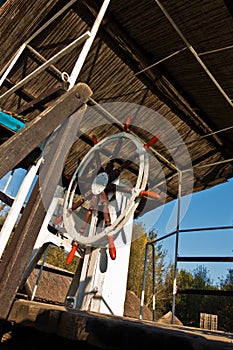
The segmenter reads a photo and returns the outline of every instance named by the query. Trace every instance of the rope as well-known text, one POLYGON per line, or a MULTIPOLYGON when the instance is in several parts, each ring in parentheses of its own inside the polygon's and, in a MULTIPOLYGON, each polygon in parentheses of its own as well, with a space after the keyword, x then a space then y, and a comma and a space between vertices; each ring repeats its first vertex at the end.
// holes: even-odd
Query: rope
POLYGON ((23 122, 26 122, 26 118, 24 116, 20 115, 16 114, 18 113, 12 112, 11 112, 7 110, 0 108, 0 112, 1 110, 2 112, 7 114, 13 117, 14 117, 19 120, 23 122))

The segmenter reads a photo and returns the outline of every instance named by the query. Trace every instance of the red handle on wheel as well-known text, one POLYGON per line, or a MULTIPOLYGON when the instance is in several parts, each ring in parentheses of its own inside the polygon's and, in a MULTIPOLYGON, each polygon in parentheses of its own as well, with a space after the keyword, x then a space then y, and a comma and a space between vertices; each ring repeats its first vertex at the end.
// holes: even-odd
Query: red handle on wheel
POLYGON ((152 199, 156 199, 160 198, 159 194, 158 194, 155 192, 148 191, 142 190, 141 190, 139 194, 140 197, 144 196, 154 198, 152 199))
POLYGON ((63 219, 63 218, 64 217, 60 216, 56 218, 53 223, 54 226, 60 223, 63 219))
POLYGON ((73 242, 72 248, 69 254, 68 255, 66 262, 67 265, 71 263, 75 255, 76 250, 78 246, 78 244, 76 241, 74 244, 73 242))
POLYGON ((127 119, 127 120, 124 127, 124 131, 127 132, 129 131, 130 123, 131 125, 132 116, 129 116, 127 119))
POLYGON ((98 142, 96 134, 95 136, 94 134, 92 138, 93 139, 93 143, 95 146, 98 142))
POLYGON ((159 137, 162 135, 159 133, 156 135, 150 140, 145 144, 144 143, 144 148, 148 149, 150 147, 156 143, 159 139, 159 137))
POLYGON ((110 235, 108 236, 109 246, 109 253, 112 260, 115 260, 116 258, 116 250, 114 242, 114 239, 112 235, 110 235))

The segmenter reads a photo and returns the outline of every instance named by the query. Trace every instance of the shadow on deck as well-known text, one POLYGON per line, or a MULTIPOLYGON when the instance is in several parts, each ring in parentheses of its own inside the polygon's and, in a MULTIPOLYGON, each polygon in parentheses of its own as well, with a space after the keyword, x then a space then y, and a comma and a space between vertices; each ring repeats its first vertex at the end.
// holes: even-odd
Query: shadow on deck
POLYGON ((58 349, 63 349, 68 346, 77 347, 80 349, 108 349, 112 350, 129 349, 153 349, 166 350, 174 348, 189 350, 222 350, 233 349, 233 334, 175 325, 160 324, 152 321, 139 320, 127 317, 114 316, 70 309, 61 306, 48 304, 32 301, 17 299, 14 303, 8 319, 10 328, 5 333, 2 339, 1 349, 9 350, 18 348, 17 350, 25 349, 35 350, 52 346, 58 349))

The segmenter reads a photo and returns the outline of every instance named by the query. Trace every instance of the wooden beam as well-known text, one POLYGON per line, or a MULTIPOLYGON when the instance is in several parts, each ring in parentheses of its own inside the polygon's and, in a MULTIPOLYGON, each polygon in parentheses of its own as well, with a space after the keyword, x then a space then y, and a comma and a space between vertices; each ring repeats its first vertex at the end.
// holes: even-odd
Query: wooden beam
POLYGON ((0 161, 1 165, 0 172, 0 179, 11 170, 16 167, 18 163, 24 159, 30 152, 38 146, 40 142, 47 138, 51 133, 73 113, 85 103, 86 103, 92 92, 90 88, 84 83, 79 83, 70 90, 66 92, 51 104, 46 110, 41 113, 23 129, 10 138, 0 146, 0 161))
POLYGON ((44 218, 45 214, 45 210, 42 202, 40 198, 39 183, 38 181, 33 190, 27 205, 19 222, 4 254, 0 266, 0 298, 3 306, 0 311, 0 319, 6 319, 17 291, 22 274, 26 267, 27 262, 30 256, 40 228, 38 218, 44 218), (28 237, 30 232, 30 238, 28 237))
MULTIPOLYGON (((68 94, 69 98, 62 98, 63 104, 59 98, 59 110, 56 105, 45 114, 47 122, 51 122, 53 126, 57 124, 57 122, 67 118, 60 128, 58 128, 54 134, 53 141, 44 156, 44 162, 40 172, 39 177, 21 217, 19 222, 4 254, 0 266, 0 298, 2 307, 0 309, 0 319, 5 320, 9 313, 21 281, 25 269, 46 214, 46 210, 50 204, 57 186, 60 179, 65 159, 73 142, 77 134, 82 117, 86 108, 86 104, 82 103, 89 97, 91 90, 87 87, 82 85, 81 90, 76 87, 72 92, 68 94), (54 125, 52 118, 57 119, 54 125), (77 100, 80 107, 77 111, 78 105, 77 100), (74 113, 70 115, 73 109, 74 113), (64 105, 64 103, 71 106, 64 105)), ((41 134, 37 123, 36 128, 40 138, 46 134, 45 130, 41 134)), ((15 159, 15 151, 13 149, 11 161, 15 159)), ((42 126, 50 128, 46 122, 42 126)), ((35 141, 27 134, 32 143, 35 141)), ((35 136, 33 128, 31 132, 35 136)), ((20 138, 17 142, 21 142, 20 138)))
POLYGON ((45 110, 45 104, 56 98, 57 98, 65 92, 64 88, 60 85, 58 86, 52 87, 52 88, 41 94, 36 98, 32 100, 22 107, 17 110, 17 114, 21 115, 25 115, 24 116, 28 114, 32 111, 36 109, 40 110, 41 111, 45 110))

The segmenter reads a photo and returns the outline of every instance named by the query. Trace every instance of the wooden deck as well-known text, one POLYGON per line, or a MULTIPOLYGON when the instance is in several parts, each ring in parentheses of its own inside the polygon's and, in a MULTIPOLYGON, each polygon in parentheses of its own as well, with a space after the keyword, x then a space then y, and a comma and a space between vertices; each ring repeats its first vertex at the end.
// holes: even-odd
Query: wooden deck
MULTIPOLYGON (((94 347, 96 349, 154 349, 165 350, 176 348, 187 350, 213 350, 217 349, 222 350, 233 349, 233 334, 174 325, 158 324, 157 322, 141 320, 125 317, 114 316, 70 309, 67 309, 63 306, 54 305, 20 299, 14 301, 8 320, 13 324, 22 326, 22 329, 33 329, 46 336, 60 339, 60 346, 65 340, 74 344, 83 344, 90 349, 94 347)), ((36 344, 36 335, 33 340, 36 344)))

